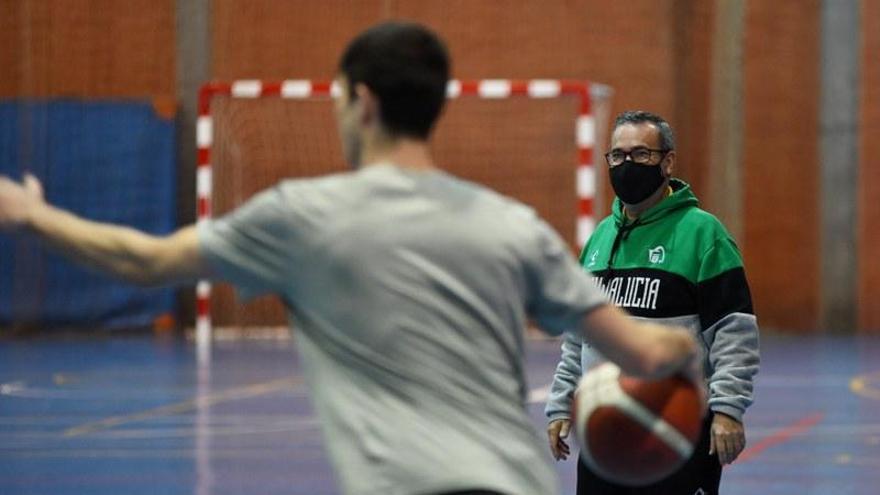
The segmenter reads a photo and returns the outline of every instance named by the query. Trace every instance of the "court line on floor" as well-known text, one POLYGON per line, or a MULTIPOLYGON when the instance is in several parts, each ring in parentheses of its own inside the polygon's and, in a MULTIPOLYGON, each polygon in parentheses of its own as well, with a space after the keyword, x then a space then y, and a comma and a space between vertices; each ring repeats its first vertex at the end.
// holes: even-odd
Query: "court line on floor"
POLYGON ((784 443, 807 432, 817 424, 824 418, 824 413, 819 412, 815 412, 763 438, 755 445, 744 450, 737 459, 738 463, 746 462, 757 456, 770 447, 784 443))
POLYGON ((67 429, 63 432, 65 437, 76 437, 130 423, 145 420, 166 416, 181 414, 212 406, 220 403, 251 398, 287 388, 293 386, 301 385, 304 380, 300 377, 289 377, 230 389, 217 393, 197 397, 193 399, 129 414, 113 416, 67 429))
POLYGON ((871 387, 871 383, 876 383, 880 377, 880 372, 873 372, 855 376, 851 379, 849 385, 850 390, 855 394, 861 397, 876 400, 880 400, 880 390, 871 387))

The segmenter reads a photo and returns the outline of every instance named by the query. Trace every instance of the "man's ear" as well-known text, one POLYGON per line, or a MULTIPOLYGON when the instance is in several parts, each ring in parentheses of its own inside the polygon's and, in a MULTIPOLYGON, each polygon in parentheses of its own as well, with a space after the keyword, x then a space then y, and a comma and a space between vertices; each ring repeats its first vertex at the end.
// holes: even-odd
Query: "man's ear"
POLYGON ((375 94, 363 83, 357 83, 354 89, 356 97, 362 107, 361 117, 361 123, 367 126, 379 121, 379 101, 375 94))
POLYGON ((676 154, 674 150, 668 152, 661 165, 663 168, 664 175, 667 177, 672 177, 675 167, 676 158, 676 154))

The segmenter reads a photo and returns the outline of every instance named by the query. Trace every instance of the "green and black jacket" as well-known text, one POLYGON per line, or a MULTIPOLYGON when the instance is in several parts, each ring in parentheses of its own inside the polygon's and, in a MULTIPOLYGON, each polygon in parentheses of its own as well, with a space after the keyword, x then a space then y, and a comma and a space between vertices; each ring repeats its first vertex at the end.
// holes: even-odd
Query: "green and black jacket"
MULTIPOLYGON (((581 265, 595 276, 612 302, 636 317, 690 328, 705 346, 705 368, 708 384, 710 409, 742 420, 743 413, 752 402, 753 378, 759 368, 759 334, 741 256, 735 243, 724 227, 714 216, 698 207, 698 201, 688 184, 674 178, 671 182, 672 194, 631 222, 626 216, 618 198, 614 201, 612 214, 599 224, 581 254, 581 265)), ((551 421, 569 416, 571 397, 583 370, 590 368, 602 358, 576 335, 568 333, 562 345, 562 358, 556 370, 545 412, 551 421)))

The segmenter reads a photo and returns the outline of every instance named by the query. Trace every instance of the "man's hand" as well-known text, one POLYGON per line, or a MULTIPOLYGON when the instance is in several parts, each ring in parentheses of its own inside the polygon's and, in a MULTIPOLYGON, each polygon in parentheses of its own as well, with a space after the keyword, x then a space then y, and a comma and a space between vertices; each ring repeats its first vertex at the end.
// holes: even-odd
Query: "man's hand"
POLYGON ((0 176, 0 231, 12 231, 25 227, 33 211, 44 203, 42 185, 34 176, 27 174, 21 184, 11 180, 4 176, 0 176))
POLYGON ((743 424, 731 417, 721 413, 714 413, 710 435, 710 448, 709 455, 717 453, 719 460, 722 465, 732 463, 738 456, 745 447, 745 436, 743 424))
POLYGON ((557 460, 565 460, 570 454, 570 449, 568 444, 563 440, 568 437, 570 429, 570 420, 566 419, 558 419, 549 423, 547 430, 550 447, 554 457, 557 460))

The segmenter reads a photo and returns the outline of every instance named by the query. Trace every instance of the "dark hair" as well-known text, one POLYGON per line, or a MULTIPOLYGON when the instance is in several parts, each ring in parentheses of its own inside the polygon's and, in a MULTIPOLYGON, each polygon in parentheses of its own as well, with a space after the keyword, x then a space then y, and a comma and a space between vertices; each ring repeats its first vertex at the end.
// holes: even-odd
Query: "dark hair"
POLYGON ((449 57, 445 46, 438 36, 425 27, 415 23, 392 21, 377 25, 360 34, 349 44, 341 58, 339 72, 347 78, 351 98, 355 97, 354 86, 362 82, 378 97, 383 126, 394 136, 403 136, 426 139, 440 114, 446 99, 446 88, 450 71, 449 57))
POLYGON ((659 144, 662 149, 667 150, 675 150, 675 137, 672 129, 668 122, 658 115, 645 111, 637 111, 626 111, 618 115, 614 122, 614 129, 625 124, 641 124, 648 123, 653 124, 658 127, 659 133, 659 144))

